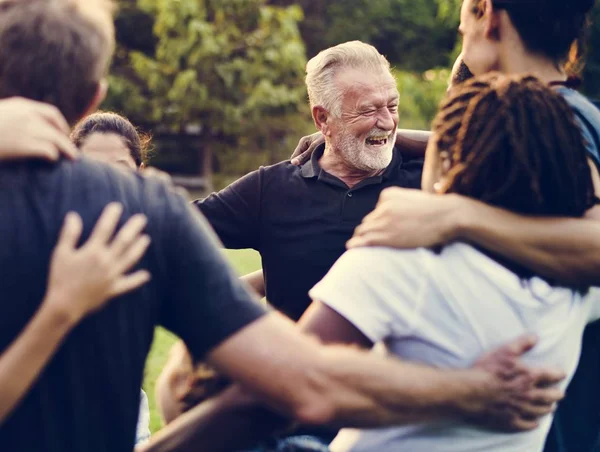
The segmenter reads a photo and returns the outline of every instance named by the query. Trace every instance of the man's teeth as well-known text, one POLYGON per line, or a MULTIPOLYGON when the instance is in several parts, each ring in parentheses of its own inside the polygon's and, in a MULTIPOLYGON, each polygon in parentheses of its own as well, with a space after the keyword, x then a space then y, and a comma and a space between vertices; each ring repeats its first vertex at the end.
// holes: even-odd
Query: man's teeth
POLYGON ((387 142, 388 138, 386 137, 371 137, 366 140, 368 145, 385 145, 387 142))

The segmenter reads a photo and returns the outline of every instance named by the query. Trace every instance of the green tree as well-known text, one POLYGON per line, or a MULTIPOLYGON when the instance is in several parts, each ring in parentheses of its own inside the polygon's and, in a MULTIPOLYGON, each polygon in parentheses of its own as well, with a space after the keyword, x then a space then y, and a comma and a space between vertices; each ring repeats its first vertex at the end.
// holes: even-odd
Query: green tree
POLYGON ((119 16, 123 21, 153 17, 153 48, 142 48, 151 41, 147 38, 134 46, 139 35, 129 36, 128 48, 120 41, 113 73, 111 95, 107 107, 122 111, 138 124, 178 133, 192 129, 200 134, 203 154, 209 159, 212 154, 218 154, 219 163, 229 172, 240 173, 253 169, 260 163, 277 161, 288 156, 299 136, 307 131, 310 115, 306 105, 306 93, 303 81, 306 58, 297 23, 303 18, 301 7, 291 6, 286 8, 266 5, 265 0, 139 0, 128 3, 119 16))

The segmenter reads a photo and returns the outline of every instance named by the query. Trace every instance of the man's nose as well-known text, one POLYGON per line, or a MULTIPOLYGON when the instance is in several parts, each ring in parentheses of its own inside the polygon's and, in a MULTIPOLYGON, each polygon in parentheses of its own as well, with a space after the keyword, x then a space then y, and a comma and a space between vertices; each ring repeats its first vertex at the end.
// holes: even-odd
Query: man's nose
POLYGON ((391 131, 396 127, 395 119, 397 118, 397 114, 391 112, 387 109, 389 108, 385 108, 380 110, 378 117, 377 126, 380 130, 391 131))

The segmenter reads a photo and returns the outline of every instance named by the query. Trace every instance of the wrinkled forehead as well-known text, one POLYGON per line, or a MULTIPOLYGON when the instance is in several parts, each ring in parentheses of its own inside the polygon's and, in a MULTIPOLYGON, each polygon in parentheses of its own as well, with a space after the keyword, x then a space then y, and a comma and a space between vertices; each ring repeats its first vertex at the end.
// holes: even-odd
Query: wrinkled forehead
POLYGON ((388 70, 380 69, 365 70, 355 69, 340 71, 336 76, 336 83, 339 89, 343 104, 352 103, 386 103, 398 99, 399 95, 396 80, 388 70))

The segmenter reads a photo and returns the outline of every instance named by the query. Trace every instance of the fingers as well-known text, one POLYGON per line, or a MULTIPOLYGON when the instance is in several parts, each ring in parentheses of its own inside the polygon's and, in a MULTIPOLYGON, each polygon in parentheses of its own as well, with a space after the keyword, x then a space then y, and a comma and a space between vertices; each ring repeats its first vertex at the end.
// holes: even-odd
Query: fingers
POLYGON ((536 369, 531 371, 533 382, 536 388, 544 389, 552 387, 561 382, 566 378, 566 374, 562 370, 556 369, 536 369))
POLYGON ((113 271, 117 274, 123 274, 130 270, 135 265, 139 262, 147 250, 151 242, 150 236, 144 235, 133 242, 129 248, 125 250, 124 254, 118 258, 118 260, 113 267, 113 271))
POLYGON ((75 249, 76 246, 81 236, 83 225, 81 217, 76 212, 69 212, 66 216, 61 230, 57 247, 63 247, 71 249, 75 249))
POLYGON ((352 237, 346 244, 347 249, 357 248, 362 247, 385 246, 388 242, 388 236, 384 233, 377 233, 366 233, 365 234, 352 237))
POLYGON ((78 157, 79 151, 66 135, 52 126, 46 123, 36 128, 35 135, 36 145, 31 147, 34 149, 38 149, 39 148, 43 155, 41 155, 53 161, 58 159, 59 153, 70 159, 74 159, 78 157))
POLYGON ((544 389, 534 389, 530 391, 527 396, 528 401, 534 406, 544 409, 548 410, 545 414, 552 411, 553 407, 564 398, 565 392, 559 388, 548 388, 544 389))
POLYGON ((140 214, 131 217, 119 231, 113 240, 110 246, 111 252, 116 256, 121 256, 132 244, 139 236, 147 224, 147 216, 140 214))
POLYGON ((35 108, 37 112, 46 122, 50 124, 59 131, 66 135, 70 134, 70 128, 68 123, 60 111, 55 106, 34 101, 30 101, 35 108))
POLYGON ((529 431, 538 428, 539 424, 539 422, 535 420, 528 420, 521 418, 515 418, 511 424, 512 429, 519 431, 529 431))
POLYGON ((300 166, 307 162, 310 158, 311 157, 311 153, 310 151, 306 151, 291 160, 291 163, 296 166, 300 166))
POLYGON ((106 245, 113 235, 115 231, 123 210, 122 204, 116 203, 111 203, 106 206, 96 224, 88 241, 88 244, 93 245, 106 245))
POLYGON ((116 297, 123 294, 130 292, 142 286, 150 281, 151 277, 150 273, 145 270, 140 270, 129 275, 121 277, 118 282, 114 284, 112 294, 111 292, 111 297, 116 297))
POLYGON ((521 356, 532 349, 536 344, 538 340, 537 336, 532 334, 527 334, 522 336, 521 336, 512 342, 504 346, 499 349, 500 352, 504 351, 510 355, 515 356, 521 356))
POLYGON ((309 137, 303 137, 299 142, 291 157, 292 161, 292 162, 305 153, 309 148, 312 140, 311 136, 307 136, 309 137))

